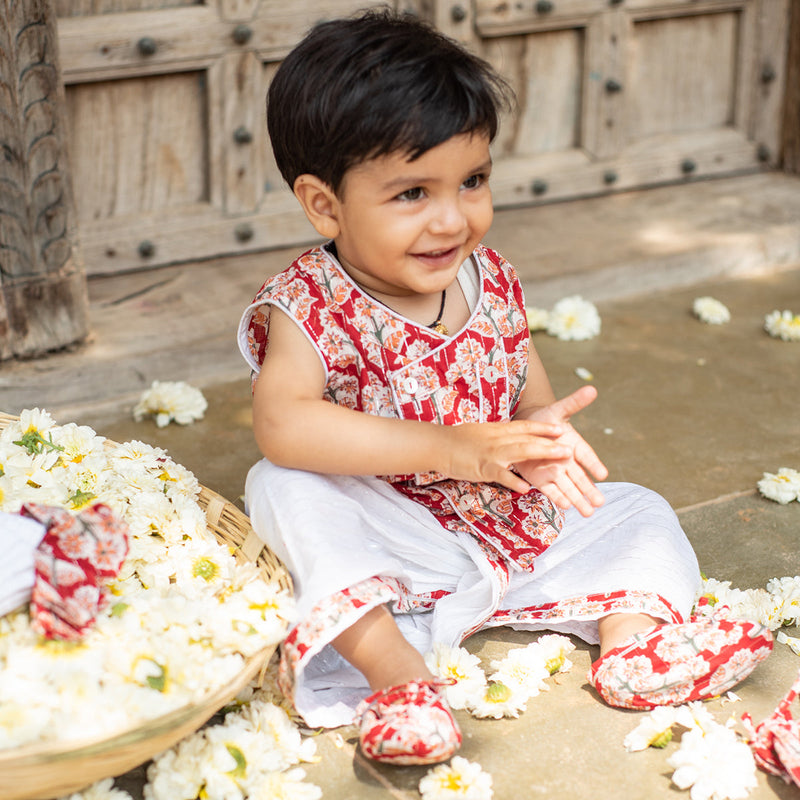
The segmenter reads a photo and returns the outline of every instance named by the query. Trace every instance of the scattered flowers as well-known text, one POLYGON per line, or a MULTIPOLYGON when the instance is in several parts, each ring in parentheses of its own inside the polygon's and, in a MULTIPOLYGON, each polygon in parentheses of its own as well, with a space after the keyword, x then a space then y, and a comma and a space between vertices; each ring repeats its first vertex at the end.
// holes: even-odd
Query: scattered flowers
POLYGON ((566 655, 576 648, 569 638, 558 634, 543 635, 523 648, 511 648, 503 659, 493 660, 490 665, 494 671, 488 680, 480 664, 480 659, 463 648, 437 644, 425 657, 426 665, 436 677, 454 679, 455 683, 445 689, 447 700, 452 709, 466 709, 479 718, 518 717, 529 699, 548 689, 545 679, 558 672, 567 672, 573 665, 566 655))
POLYGON ((556 303, 549 315, 546 331, 550 335, 555 336, 562 340, 569 340, 576 341, 592 339, 600 333, 601 327, 601 320, 598 312, 594 304, 578 295, 574 295, 560 300, 556 303))
POLYGON ((154 416, 158 427, 165 427, 172 420, 184 426, 202 418, 207 408, 207 402, 200 390, 183 382, 168 382, 154 381, 149 389, 143 393, 133 411, 133 416, 136 421, 141 421, 145 416, 150 415, 154 416))
POLYGON ((458 797, 464 800, 489 800, 493 797, 492 780, 491 775, 483 771, 480 765, 459 756, 454 756, 449 764, 441 764, 429 770, 419 783, 419 791, 423 800, 453 800, 458 797))
POLYGON ((697 609, 697 613, 724 613, 733 618, 744 619, 759 622, 773 631, 785 625, 796 625, 800 619, 800 610, 797 606, 796 592, 800 586, 800 577, 773 579, 767 584, 767 589, 754 588, 743 590, 731 587, 731 581, 722 582, 712 578, 704 578, 697 609))
POLYGON ((449 647, 438 642, 430 652, 425 655, 425 661, 428 668, 435 677, 455 680, 454 684, 446 687, 445 692, 447 701, 451 708, 457 710, 466 708, 468 699, 471 695, 482 692, 486 685, 486 677, 480 665, 480 659, 462 647, 449 647))
POLYGON ((721 302, 710 296, 703 296, 695 299, 693 303, 693 312, 703 323, 714 325, 720 325, 729 322, 731 317, 728 308, 721 302))
POLYGON ((664 748, 673 738, 673 727, 676 723, 677 708, 670 706, 662 706, 654 709, 642 719, 638 726, 625 737, 624 745, 627 752, 643 751, 649 747, 664 748))
POLYGON ((664 748, 671 742, 675 727, 683 729, 679 748, 668 757, 667 764, 675 769, 671 780, 679 789, 690 789, 691 800, 736 800, 747 797, 750 790, 756 787, 756 765, 748 743, 737 735, 732 721, 725 725, 718 723, 705 705, 700 700, 676 707, 656 707, 625 737, 624 746, 628 752, 641 751, 649 747, 664 748))
POLYGON ((312 738, 303 738, 284 710, 268 700, 255 697, 238 710, 229 712, 222 723, 204 728, 181 741, 177 746, 157 756, 147 769, 148 782, 144 788, 144 800, 194 800, 198 797, 219 797, 228 800, 278 800, 317 800, 323 795, 319 787, 304 782, 305 772, 295 766, 302 762, 316 761, 316 745, 312 738))
POLYGON ((133 800, 132 796, 126 791, 115 788, 113 779, 105 778, 78 792, 72 794, 61 800, 133 800))
POLYGON ((281 640, 292 612, 292 599, 284 590, 263 580, 255 564, 241 564, 207 529, 205 514, 196 500, 201 488, 191 472, 171 460, 163 450, 135 441, 113 445, 87 427, 57 424, 45 410, 26 410, 0 433, 0 511, 15 513, 28 501, 75 510, 101 500, 129 525, 130 551, 117 578, 111 582, 95 625, 79 643, 42 642, 32 629, 27 605, 0 617, 0 749, 55 740, 62 742, 87 738, 105 738, 192 703, 238 678, 248 657, 281 640))
POLYGON ((746 742, 741 740, 733 729, 715 723, 708 731, 696 726, 682 735, 680 748, 666 760, 675 770, 672 777, 673 783, 681 789, 691 788, 691 800, 739 800, 748 796, 750 790, 756 788, 756 765, 750 748, 746 742))
POLYGON ((765 316, 764 327, 770 336, 781 339, 785 341, 800 341, 800 314, 794 314, 789 310, 780 311, 775 310, 765 316))
POLYGON ((761 494, 768 499, 773 500, 781 504, 787 504, 795 500, 800 500, 800 471, 784 467, 779 469, 777 473, 764 473, 762 479, 758 481, 757 485, 761 494))

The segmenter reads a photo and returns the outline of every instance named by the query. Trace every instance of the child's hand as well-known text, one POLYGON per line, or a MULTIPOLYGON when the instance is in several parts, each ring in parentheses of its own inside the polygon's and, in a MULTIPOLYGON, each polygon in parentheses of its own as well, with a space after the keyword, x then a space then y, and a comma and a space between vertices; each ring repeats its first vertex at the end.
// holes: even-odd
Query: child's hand
POLYGON ((596 388, 587 386, 566 397, 531 413, 528 418, 560 424, 564 431, 554 442, 569 449, 570 457, 554 460, 550 459, 530 460, 524 463, 517 462, 517 470, 522 477, 548 497, 554 504, 563 509, 573 506, 586 518, 605 501, 603 496, 589 477, 588 472, 598 480, 604 480, 609 472, 590 446, 569 422, 570 417, 590 404, 597 396, 596 388))
POLYGON ((520 493, 527 493, 532 486, 510 469, 513 465, 521 463, 551 464, 571 458, 573 450, 568 443, 560 443, 560 439, 568 432, 567 427, 557 421, 543 420, 515 420, 508 422, 484 423, 471 423, 452 426, 434 426, 433 430, 443 438, 444 450, 442 454, 445 460, 440 470, 452 478, 477 482, 493 482, 520 493))

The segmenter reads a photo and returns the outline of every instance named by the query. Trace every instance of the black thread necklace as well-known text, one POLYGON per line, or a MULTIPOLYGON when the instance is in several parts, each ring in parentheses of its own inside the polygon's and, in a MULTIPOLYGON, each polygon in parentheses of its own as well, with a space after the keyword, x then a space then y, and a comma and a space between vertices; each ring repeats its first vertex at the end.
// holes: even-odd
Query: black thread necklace
POLYGON ((434 331, 442 335, 447 336, 449 335, 449 331, 446 325, 442 321, 443 314, 444 314, 446 298, 446 287, 442 292, 440 309, 436 319, 428 327, 434 331))
MULTIPOLYGON (((446 287, 442 292, 440 307, 438 314, 434 322, 426 326, 430 329, 444 336, 449 336, 449 330, 442 320, 445 308, 446 300, 446 287)), ((331 241, 325 248, 341 263, 335 243, 331 241)), ((358 284, 362 291, 374 300, 392 311, 390 306, 375 297, 358 284)))

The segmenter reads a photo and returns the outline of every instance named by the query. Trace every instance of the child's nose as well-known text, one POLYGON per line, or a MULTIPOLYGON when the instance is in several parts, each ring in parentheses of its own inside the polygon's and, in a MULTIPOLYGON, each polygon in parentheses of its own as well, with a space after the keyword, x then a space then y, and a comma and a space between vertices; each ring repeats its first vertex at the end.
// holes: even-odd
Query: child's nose
POLYGON ((435 204, 429 226, 432 233, 441 234, 453 234, 461 232, 465 227, 467 223, 466 215, 460 201, 456 200, 444 200, 435 204))

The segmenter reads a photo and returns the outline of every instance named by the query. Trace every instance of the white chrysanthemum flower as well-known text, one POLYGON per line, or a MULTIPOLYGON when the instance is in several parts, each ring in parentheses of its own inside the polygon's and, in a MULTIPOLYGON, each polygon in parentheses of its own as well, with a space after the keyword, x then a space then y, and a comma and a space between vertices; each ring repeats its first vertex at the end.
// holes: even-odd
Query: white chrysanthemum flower
POLYGON ((691 788, 691 800, 742 800, 757 786, 755 762, 749 746, 738 738, 732 729, 717 724, 714 728, 706 732, 698 728, 691 729, 682 736, 680 748, 666 761, 675 770, 671 781, 681 789, 691 788))
POLYGON ((134 420, 141 421, 146 415, 154 415, 157 427, 165 427, 172 419, 182 425, 188 424, 196 420, 202 419, 207 408, 207 402, 200 390, 181 381, 175 382, 154 381, 149 389, 143 393, 133 411, 134 420))
POLYGON ((469 696, 484 689, 486 685, 486 677, 480 665, 480 659, 462 647, 450 647, 438 642, 425 656, 425 664, 434 676, 446 679, 454 679, 456 684, 445 687, 446 699, 451 708, 456 710, 465 708, 469 696))
POLYGON ((708 709, 702 701, 693 701, 675 708, 676 716, 676 722, 684 727, 691 729, 697 729, 705 733, 711 731, 719 725, 708 709))
POLYGON ((185 738, 174 747, 159 754, 147 768, 147 783, 144 787, 144 800, 196 800, 204 786, 203 772, 208 760, 208 744, 203 732, 201 731, 185 738))
POLYGON ((555 305, 550 313, 547 326, 547 333, 560 339, 577 341, 591 339, 598 335, 601 329, 601 320, 598 312, 593 303, 576 295, 561 299, 555 305))
POLYGON ((113 778, 106 778, 95 783, 85 789, 74 793, 61 800, 133 800, 132 796, 126 791, 114 787, 114 782, 113 778))
POLYGON ((17 420, 12 420, 0 434, 0 441, 7 443, 16 443, 20 441, 25 443, 17 446, 25 447, 32 454, 46 448, 50 438, 49 433, 56 423, 52 416, 45 410, 37 408, 22 410, 17 420))
POLYGON ((546 660, 542 651, 532 646, 511 649, 503 659, 491 661, 491 667, 496 671, 489 677, 490 681, 504 685, 514 690, 515 694, 529 698, 537 696, 541 691, 549 689, 544 681, 551 674, 546 665, 546 660))
POLYGON ((575 367, 575 374, 583 380, 588 381, 592 381, 594 377, 593 373, 589 370, 583 367, 575 367))
POLYGON ((766 591, 770 593, 780 605, 783 624, 797 625, 800 621, 800 576, 773 578, 766 583, 766 591))
POLYGON ((782 644, 786 644, 796 655, 800 655, 800 638, 789 636, 784 631, 778 631, 776 637, 776 641, 782 644))
POLYGON ((535 307, 525 307, 528 328, 531 333, 541 330, 546 330, 548 326, 550 313, 548 310, 535 307))
POLYGON ((765 316, 764 327, 771 337, 783 339, 785 341, 800 341, 800 314, 795 314, 788 310, 781 311, 775 310, 765 316))
POLYGON ((710 296, 703 296, 695 299, 693 303, 693 312, 703 323, 714 325, 720 325, 729 322, 731 317, 728 308, 721 302, 710 296))
POLYGON ((525 690, 521 690, 514 686, 509 686, 498 681, 489 683, 484 687, 468 695, 466 702, 466 707, 474 717, 500 719, 504 717, 511 717, 518 718, 520 711, 524 711, 528 697, 525 690))
POLYGON ((638 726, 625 737, 624 746, 627 752, 632 752, 645 750, 649 747, 662 748, 671 741, 673 733, 672 728, 676 721, 676 708, 672 706, 661 706, 655 708, 641 720, 638 726))
POLYGON ((800 471, 784 467, 779 469, 777 473, 771 473, 765 472, 762 479, 757 484, 760 493, 765 497, 781 504, 785 504, 800 499, 800 471))
POLYGON ((420 781, 418 788, 423 800, 454 800, 459 797, 465 800, 489 800, 493 797, 492 780, 491 775, 483 771, 480 765, 470 761, 460 756, 454 756, 449 764, 441 764, 429 770, 420 781))
POLYGON ((248 800, 319 800, 322 796, 322 790, 317 785, 305 782, 305 771, 301 768, 295 768, 282 772, 273 772, 262 775, 257 785, 251 788, 248 795, 248 800))
POLYGON ((560 672, 566 672, 570 670, 573 662, 566 658, 567 654, 575 650, 575 644, 568 637, 558 634, 547 634, 540 637, 528 646, 541 652, 547 669, 550 675, 560 672))

